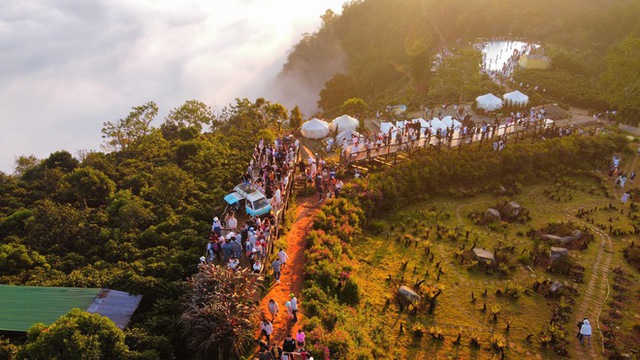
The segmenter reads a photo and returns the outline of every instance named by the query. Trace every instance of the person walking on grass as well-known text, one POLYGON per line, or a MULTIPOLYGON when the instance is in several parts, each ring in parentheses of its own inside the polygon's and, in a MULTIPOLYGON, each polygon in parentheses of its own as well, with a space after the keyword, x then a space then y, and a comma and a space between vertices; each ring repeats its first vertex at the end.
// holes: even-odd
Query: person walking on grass
POLYGON ((279 311, 279 305, 272 299, 270 299, 268 303, 268 308, 269 312, 272 316, 272 320, 273 322, 278 315, 279 311))
POLYGON ((592 334, 592 329, 589 320, 585 318, 581 327, 580 332, 581 337, 580 340, 580 344, 584 343, 584 338, 586 337, 588 341, 588 344, 591 345, 590 339, 592 334))

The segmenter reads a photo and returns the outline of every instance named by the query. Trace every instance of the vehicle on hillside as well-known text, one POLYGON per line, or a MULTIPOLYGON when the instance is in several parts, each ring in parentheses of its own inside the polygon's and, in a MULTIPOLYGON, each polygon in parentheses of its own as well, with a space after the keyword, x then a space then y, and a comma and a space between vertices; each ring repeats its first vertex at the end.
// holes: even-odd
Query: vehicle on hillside
POLYGON ((244 200, 245 210, 248 215, 257 216, 267 215, 272 209, 270 202, 263 193, 258 190, 251 184, 240 184, 235 187, 233 191, 224 197, 229 206, 238 207, 238 209, 240 205, 244 200))

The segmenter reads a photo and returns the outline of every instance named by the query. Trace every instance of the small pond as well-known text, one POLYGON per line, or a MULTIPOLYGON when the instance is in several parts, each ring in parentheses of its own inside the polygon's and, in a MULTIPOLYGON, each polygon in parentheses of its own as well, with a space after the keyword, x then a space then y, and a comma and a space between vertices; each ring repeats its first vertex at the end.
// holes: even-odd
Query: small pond
POLYGON ((476 49, 481 50, 483 57, 483 67, 490 72, 499 72, 504 71, 503 75, 509 76, 518 62, 519 58, 523 53, 526 54, 539 47, 539 45, 520 41, 489 41, 491 42, 480 43, 475 45, 476 49))

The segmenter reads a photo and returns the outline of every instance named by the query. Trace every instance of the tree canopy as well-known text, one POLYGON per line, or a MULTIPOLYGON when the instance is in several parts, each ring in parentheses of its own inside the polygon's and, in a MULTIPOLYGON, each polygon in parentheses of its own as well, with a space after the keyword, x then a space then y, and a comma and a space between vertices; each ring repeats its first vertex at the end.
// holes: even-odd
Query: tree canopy
POLYGON ((603 79, 607 86, 608 91, 604 94, 607 101, 625 114, 636 118, 640 117, 640 38, 631 36, 622 41, 612 49, 607 58, 607 69, 603 74, 603 79))
MULTIPOLYGON (((58 151, 43 159, 20 157, 15 175, 0 174, 0 237, 0 283, 17 285, 109 288, 143 295, 143 300, 124 337, 132 357, 154 359, 188 358, 195 353, 188 346, 179 321, 183 310, 182 300, 188 290, 186 280, 198 271, 197 263, 206 246, 212 215, 221 216, 225 205, 223 196, 239 182, 259 137, 271 142, 280 132, 282 121, 289 119, 289 113, 282 105, 262 99, 255 100, 238 99, 213 121, 209 121, 210 109, 200 102, 190 101, 172 111, 158 129, 150 123, 159 109, 151 102, 133 108, 129 115, 105 127, 105 146, 110 152, 88 152, 76 157, 65 151, 58 151)), ((52 345, 41 345, 40 338, 51 331, 36 326, 24 357, 36 358, 52 345)), ((89 335, 78 336, 78 343, 68 351, 86 351, 87 355, 99 354, 96 341, 89 335)), ((97 355, 88 358, 110 358, 97 355)), ((79 318, 74 312, 69 318, 79 318)))
POLYGON ((27 333, 27 343, 17 352, 16 359, 42 360, 55 359, 123 359, 127 357, 128 351, 124 334, 111 320, 101 315, 88 313, 78 309, 73 309, 67 315, 63 316, 54 323, 49 326, 42 324, 37 324, 31 327, 27 333))

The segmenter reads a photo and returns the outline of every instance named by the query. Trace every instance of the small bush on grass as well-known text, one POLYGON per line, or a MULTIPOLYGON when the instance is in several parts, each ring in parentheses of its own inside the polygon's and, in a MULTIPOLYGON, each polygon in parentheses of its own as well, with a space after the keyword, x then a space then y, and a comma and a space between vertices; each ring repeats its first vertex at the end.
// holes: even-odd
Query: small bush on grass
POLYGON ((385 228, 384 222, 376 220, 372 220, 374 221, 370 221, 367 227, 368 231, 373 235, 379 235, 383 233, 385 228))
POLYGON ((411 332, 413 336, 417 338, 421 338, 425 335, 427 331, 425 327, 421 324, 417 323, 411 327, 411 332))
POLYGON ((344 285, 340 292, 339 300, 343 303, 350 306, 356 306, 360 301, 360 293, 358 285, 352 278, 348 278, 344 281, 344 285))

